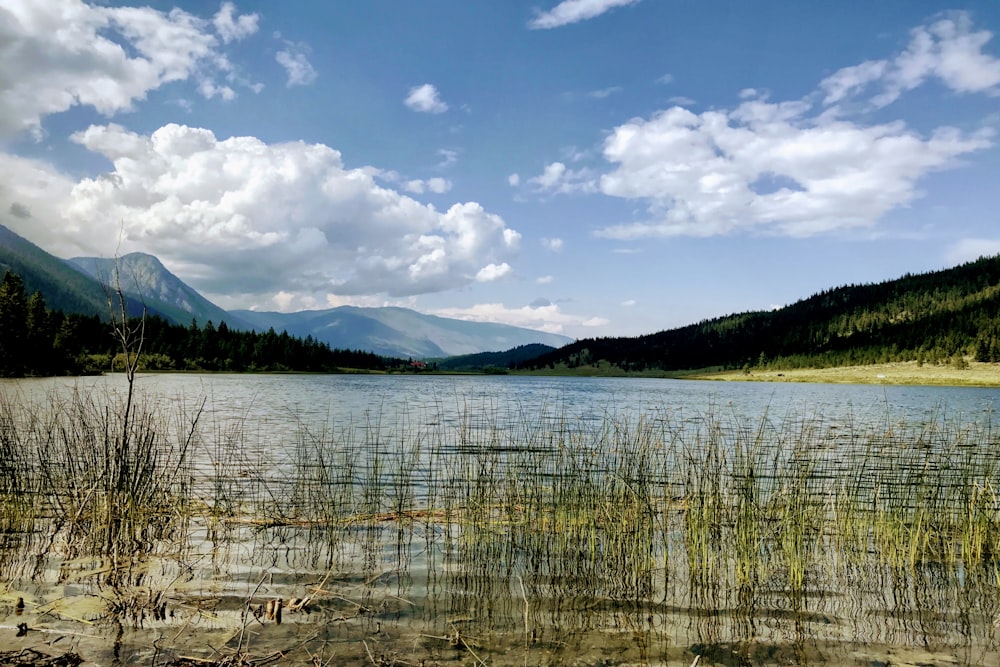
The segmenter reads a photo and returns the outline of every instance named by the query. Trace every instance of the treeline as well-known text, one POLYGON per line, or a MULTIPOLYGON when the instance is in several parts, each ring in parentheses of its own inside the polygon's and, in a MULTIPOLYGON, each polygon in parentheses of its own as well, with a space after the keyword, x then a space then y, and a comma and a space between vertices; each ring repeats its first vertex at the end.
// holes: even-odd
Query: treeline
POLYGON ((523 345, 501 352, 486 352, 448 357, 437 362, 437 366, 440 370, 455 371, 502 372, 516 367, 526 361, 537 357, 544 353, 552 351, 556 348, 542 344, 535 343, 523 345))
MULTIPOLYGON (((310 337, 303 339, 270 330, 264 333, 237 331, 220 322, 217 326, 210 321, 201 326, 194 321, 187 327, 170 323, 156 315, 128 322, 129 327, 142 327, 140 370, 168 370, 337 372, 343 369, 376 370, 411 369, 411 361, 384 357, 369 352, 335 349, 310 337)), ((48 309, 40 292, 27 296, 21 278, 8 271, 0 282, 0 377, 71 375, 100 372, 122 367, 123 353, 109 322, 95 316, 70 314, 48 309)))
POLYGON ((519 365, 523 368, 588 365, 603 361, 629 371, 717 368, 780 368, 840 366, 915 360, 929 363, 960 362, 970 355, 980 361, 1000 361, 1000 256, 971 262, 952 269, 903 277, 877 284, 853 285, 827 290, 779 310, 749 312, 716 318, 681 328, 633 338, 584 339, 519 365))

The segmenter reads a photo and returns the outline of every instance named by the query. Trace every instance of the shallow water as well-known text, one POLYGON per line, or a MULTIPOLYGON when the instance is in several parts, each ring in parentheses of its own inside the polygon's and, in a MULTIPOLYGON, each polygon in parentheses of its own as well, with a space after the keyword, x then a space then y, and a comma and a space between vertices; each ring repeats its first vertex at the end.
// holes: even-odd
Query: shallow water
MULTIPOLYGON (((980 458, 996 453, 988 421, 1000 393, 993 389, 732 384, 647 380, 322 376, 164 375, 140 379, 151 406, 190 414, 207 398, 192 459, 195 502, 227 510, 199 513, 135 559, 79 555, 40 519, 38 532, 7 535, 0 562, 0 650, 51 645, 52 650, 75 650, 93 665, 164 664, 181 656, 213 661, 240 651, 258 660, 282 654, 282 664, 669 664, 768 665, 1000 664, 994 619, 1000 611, 996 561, 973 569, 927 560, 906 568, 885 563, 873 546, 847 554, 827 531, 812 537, 800 555, 806 568, 801 589, 793 587, 777 536, 761 536, 755 576, 737 577, 738 560, 725 540, 707 546, 706 561, 690 561, 682 506, 690 510, 691 485, 669 475, 645 482, 660 495, 650 501, 652 534, 610 526, 615 509, 584 533, 590 514, 564 515, 532 500, 531 493, 577 493, 567 470, 597 481, 617 474, 636 451, 652 452, 656 471, 669 471, 716 427, 730 444, 768 424, 770 476, 757 478, 762 488, 779 487, 796 460, 787 450, 808 440, 812 464, 823 463, 807 477, 818 489, 852 471, 858 437, 878 432, 887 451, 871 458, 857 484, 878 486, 881 472, 920 471, 923 449, 897 455, 919 433, 927 449, 958 446, 968 437, 980 458), (256 611, 277 598, 284 602, 281 624, 256 611), (23 637, 14 636, 20 622, 32 629, 23 637), (307 598, 304 611, 287 607, 307 598), (478 501, 487 511, 471 516, 478 501), (656 436, 637 447, 633 439, 656 436)), ((108 395, 122 390, 121 377, 3 383, 5 394, 55 405, 71 390, 108 395)), ((635 491, 612 484, 626 505, 635 491)))

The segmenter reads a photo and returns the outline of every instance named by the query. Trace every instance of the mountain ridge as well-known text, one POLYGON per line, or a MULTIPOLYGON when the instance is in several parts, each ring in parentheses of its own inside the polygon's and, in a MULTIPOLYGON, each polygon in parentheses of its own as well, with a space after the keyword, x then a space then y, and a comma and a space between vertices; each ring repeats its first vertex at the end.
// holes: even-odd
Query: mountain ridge
POLYGON ((432 315, 400 307, 367 308, 355 306, 343 306, 331 309, 285 313, 239 310, 231 311, 259 330, 283 327, 290 335, 314 337, 338 348, 355 349, 358 332, 363 332, 370 347, 363 348, 380 354, 426 359, 505 350, 527 344, 538 343, 559 347, 573 341, 569 337, 502 324, 466 321, 432 315))
POLYGON ((910 360, 959 363, 968 355, 982 361, 1000 361, 1000 254, 946 269, 917 274, 908 273, 899 278, 878 283, 830 288, 774 311, 750 311, 708 319, 695 324, 636 337, 583 339, 520 365, 526 369, 562 364, 572 368, 604 362, 627 371, 655 370, 676 371, 707 368, 796 367, 821 367, 910 360))
POLYGON ((96 280, 108 283, 116 274, 124 291, 138 301, 145 303, 174 323, 187 324, 193 319, 202 325, 211 320, 217 325, 223 321, 231 328, 246 330, 250 328, 249 324, 211 302, 163 266, 162 262, 153 255, 135 252, 116 258, 76 257, 65 260, 96 280))
POLYGON ((66 261, 55 256, 0 224, 0 270, 8 269, 21 276, 29 293, 40 290, 50 308, 107 319, 109 315, 107 303, 109 285, 115 281, 116 270, 130 315, 157 315, 174 324, 188 325, 195 319, 199 325, 226 323, 229 328, 265 332, 270 328, 304 338, 310 336, 335 348, 368 351, 391 357, 439 358, 462 354, 499 351, 531 343, 542 343, 557 347, 572 341, 569 337, 507 325, 444 318, 398 307, 372 308, 345 306, 335 309, 289 313, 232 310, 227 311, 214 304, 167 269, 153 254, 133 253, 117 258, 76 257, 66 261))

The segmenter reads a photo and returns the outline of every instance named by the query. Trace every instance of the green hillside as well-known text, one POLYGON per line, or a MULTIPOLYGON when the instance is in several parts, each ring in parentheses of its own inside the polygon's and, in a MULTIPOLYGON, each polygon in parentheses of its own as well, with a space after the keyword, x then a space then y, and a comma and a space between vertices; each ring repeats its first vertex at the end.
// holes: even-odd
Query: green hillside
POLYGON ((670 371, 716 367, 822 367, 910 360, 941 361, 970 355, 981 361, 1000 361, 1000 256, 992 256, 945 270, 907 276, 876 284, 846 286, 828 290, 778 310, 746 312, 707 320, 681 328, 633 338, 584 339, 521 364, 521 368, 535 369, 563 365, 572 368, 603 361, 627 371, 659 370, 670 371))
MULTIPOLYGON (((106 296, 99 282, 87 276, 67 263, 43 250, 0 224, 0 277, 6 270, 21 277, 26 293, 41 292, 50 308, 68 313, 95 315, 105 318, 109 315, 106 296)), ((136 314, 141 313, 141 306, 132 303, 130 309, 136 314)))

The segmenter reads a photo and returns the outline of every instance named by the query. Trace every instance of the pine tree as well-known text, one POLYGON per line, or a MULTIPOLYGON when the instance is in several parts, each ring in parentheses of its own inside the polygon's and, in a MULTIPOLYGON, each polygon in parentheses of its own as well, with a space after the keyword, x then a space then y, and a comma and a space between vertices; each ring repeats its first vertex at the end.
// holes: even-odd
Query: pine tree
POLYGON ((0 285, 0 375, 7 377, 19 377, 24 374, 27 337, 27 316, 28 310, 23 281, 15 274, 6 271, 0 285))

